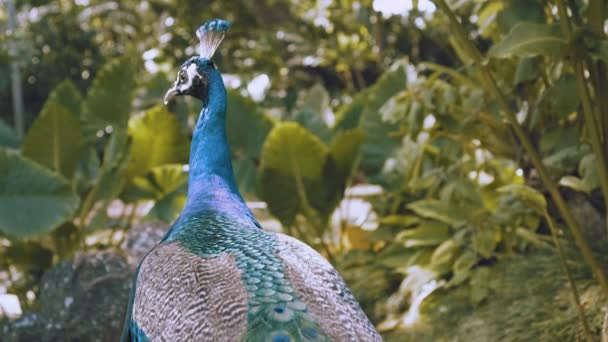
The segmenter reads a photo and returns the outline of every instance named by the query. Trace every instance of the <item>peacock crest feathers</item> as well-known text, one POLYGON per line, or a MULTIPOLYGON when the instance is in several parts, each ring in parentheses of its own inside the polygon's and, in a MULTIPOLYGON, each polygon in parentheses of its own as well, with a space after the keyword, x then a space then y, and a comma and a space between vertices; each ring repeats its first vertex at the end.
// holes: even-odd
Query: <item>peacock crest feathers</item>
POLYGON ((227 31, 231 25, 231 23, 222 19, 213 19, 206 22, 197 29, 196 34, 200 41, 199 52, 200 57, 210 59, 213 55, 223 40, 227 31))

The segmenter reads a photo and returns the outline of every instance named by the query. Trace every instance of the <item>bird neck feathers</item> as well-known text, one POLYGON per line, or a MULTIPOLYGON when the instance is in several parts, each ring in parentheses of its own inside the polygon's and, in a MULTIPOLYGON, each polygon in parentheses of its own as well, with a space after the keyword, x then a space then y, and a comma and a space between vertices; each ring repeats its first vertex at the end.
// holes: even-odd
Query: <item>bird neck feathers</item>
POLYGON ((200 113, 193 135, 190 156, 188 195, 186 205, 179 218, 185 218, 203 214, 221 214, 239 219, 251 220, 253 216, 244 201, 237 187, 232 166, 230 149, 226 135, 225 126, 227 95, 220 72, 214 68, 209 68, 207 95, 200 97, 205 99, 204 105, 200 113))

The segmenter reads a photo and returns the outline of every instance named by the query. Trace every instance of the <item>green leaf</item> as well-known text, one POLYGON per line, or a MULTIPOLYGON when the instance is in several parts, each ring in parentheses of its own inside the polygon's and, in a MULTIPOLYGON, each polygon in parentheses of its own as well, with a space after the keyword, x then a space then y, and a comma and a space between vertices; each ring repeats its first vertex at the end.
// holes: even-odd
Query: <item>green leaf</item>
POLYGON ((564 74, 543 93, 539 101, 537 110, 541 111, 538 115, 547 117, 547 120, 555 114, 557 120, 566 118, 567 115, 577 111, 580 104, 580 99, 578 92, 577 84, 574 75, 570 74, 564 74))
POLYGON ((361 148, 361 167, 364 172, 371 175, 376 175, 382 170, 384 163, 397 149, 401 144, 401 138, 397 136, 391 136, 391 133, 398 130, 399 125, 381 120, 382 116, 380 109, 391 97, 405 89, 407 83, 406 79, 405 66, 402 62, 397 65, 381 76, 377 82, 371 88, 367 100, 367 104, 360 120, 359 127, 365 132, 366 138, 361 148))
POLYGON ((13 148, 17 148, 20 143, 19 139, 13 129, 7 124, 2 120, 0 120, 0 146, 13 148))
POLYGON ((72 177, 82 150, 83 142, 83 138, 81 133, 79 120, 75 117, 63 106, 57 103, 52 100, 50 100, 45 103, 40 115, 36 120, 28 132, 24 139, 22 149, 24 156, 28 157, 46 167, 50 169, 58 172, 69 179, 72 177))
POLYGON ((574 176, 563 176, 559 181, 559 185, 567 187, 572 189, 576 191, 583 192, 589 194, 593 188, 587 185, 581 178, 574 176))
POLYGON ((578 168, 578 172, 581 177, 585 187, 591 190, 598 188, 600 183, 599 178, 595 154, 588 154, 581 158, 578 168))
POLYGON ((510 193, 516 196, 528 206, 542 216, 546 215, 547 206, 546 199, 541 193, 534 189, 528 186, 521 184, 514 184, 510 185, 506 185, 496 190, 499 192, 506 193, 510 193))
POLYGON ((62 106, 72 114, 75 118, 80 119, 82 115, 82 110, 83 98, 80 92, 75 86, 71 80, 67 79, 58 84, 51 93, 48 98, 46 102, 53 102, 58 104, 62 106))
POLYGON ((135 79, 135 66, 126 58, 120 58, 112 61, 104 65, 98 72, 86 96, 83 107, 84 130, 87 137, 93 136, 99 131, 105 130, 110 127, 114 130, 126 129, 127 125, 136 84, 135 79))
POLYGON ((537 0, 510 0, 503 2, 505 6, 497 15, 496 20, 502 32, 509 32, 517 23, 526 22, 540 24, 545 22, 544 8, 537 0))
POLYGON ((462 253, 455 261, 452 268, 454 275, 450 281, 450 285, 457 285, 461 283, 465 280, 470 276, 470 270, 479 262, 479 258, 474 252, 466 250, 462 253))
POLYGON ((186 163, 188 159, 189 141, 182 127, 175 116, 168 111, 165 107, 160 105, 145 112, 143 115, 134 117, 129 121, 129 127, 128 131, 132 141, 130 158, 127 169, 127 178, 130 179, 134 177, 145 175, 148 171, 157 166, 165 164, 178 163, 186 163))
POLYGON ((331 132, 323 116, 329 109, 329 95, 325 89, 321 84, 316 84, 305 92, 300 92, 297 102, 293 111, 294 114, 292 118, 293 121, 297 122, 304 127, 310 132, 314 134, 327 144, 331 139, 331 132))
POLYGON ((451 238, 449 226, 439 222, 427 221, 415 228, 402 231, 397 235, 396 240, 403 242, 405 247, 434 246, 438 245, 451 238))
POLYGON ((608 63, 608 41, 604 40, 600 40, 596 45, 590 49, 589 53, 592 58, 597 61, 597 60, 601 60, 605 62, 606 63, 608 63))
POLYGON ((522 58, 518 63, 517 68, 515 74, 514 85, 517 85, 526 82, 536 81, 540 77, 541 65, 539 58, 522 58))
POLYGON ((338 134, 332 141, 330 147, 330 154, 336 163, 337 174, 341 179, 346 180, 351 175, 353 167, 358 156, 360 147, 364 140, 364 133, 358 129, 354 129, 338 134))
POLYGON ((451 210, 449 206, 443 205, 439 200, 429 199, 421 200, 410 203, 407 207, 422 217, 434 219, 453 226, 458 226, 464 223, 466 218, 466 213, 463 213, 456 210, 451 210))
POLYGON ((325 121, 320 113, 304 111, 299 111, 293 116, 292 120, 298 123, 304 127, 309 131, 321 139, 324 143, 328 143, 331 139, 331 132, 325 121))
POLYGON ((273 126, 273 123, 269 117, 261 111, 251 99, 240 96, 236 91, 230 90, 228 93, 228 102, 226 124, 227 137, 231 148, 234 169, 235 175, 240 191, 245 194, 250 194, 254 193, 256 186, 256 178, 257 166, 265 139, 273 126))
POLYGON ((187 185, 188 177, 185 165, 179 164, 167 164, 155 167, 149 170, 145 175, 136 177, 132 180, 134 186, 140 194, 140 198, 144 198, 158 200, 179 189, 187 185))
POLYGON ((342 106, 336 115, 336 123, 334 129, 335 133, 344 130, 350 130, 358 127, 359 125, 360 119, 365 109, 368 98, 371 91, 371 87, 361 91, 355 95, 352 101, 342 106))
POLYGON ((175 164, 165 165, 154 168, 144 176, 135 178, 134 184, 143 195, 141 197, 147 197, 155 200, 155 204, 148 214, 148 218, 157 219, 167 222, 172 222, 182 210, 185 204, 187 197, 187 174, 185 165, 175 164))
POLYGON ((519 23, 497 44, 492 47, 489 52, 490 56, 499 58, 522 57, 532 57, 540 55, 544 56, 557 58, 565 56, 567 52, 567 43, 561 33, 558 25, 539 24, 527 23, 519 23))
POLYGON ((227 111, 226 126, 228 141, 234 154, 238 155, 243 154, 252 157, 259 157, 266 137, 272 128, 273 124, 272 120, 265 114, 260 109, 251 99, 242 96, 233 90, 228 90, 228 104, 227 111))
POLYGON ((111 136, 104 150, 104 157, 96 185, 97 191, 94 195, 93 201, 113 199, 121 193, 127 181, 126 173, 126 169, 129 158, 129 147, 127 135, 125 131, 116 131, 111 136))
POLYGON ((263 148, 260 168, 258 177, 259 191, 261 198, 267 202, 270 212, 280 220, 283 224, 288 225, 292 223, 295 216, 303 210, 302 196, 305 196, 310 205, 316 209, 326 211, 328 203, 325 192, 324 181, 324 167, 328 154, 328 148, 317 138, 295 122, 278 123, 269 134, 263 148), (299 192, 299 183, 302 187, 303 193, 299 192))
POLYGON ((421 219, 417 216, 411 215, 389 215, 380 219, 380 223, 384 225, 398 226, 403 227, 408 227, 419 223, 421 219))
POLYGON ((324 86, 320 83, 316 83, 316 84, 306 91, 300 93, 293 112, 296 113, 301 112, 314 113, 322 116, 329 107, 330 98, 328 93, 324 86))
POLYGON ((10 237, 19 238, 27 238, 45 234, 65 222, 71 219, 79 205, 79 197, 73 193, 67 180, 59 175, 16 153, 0 148, 0 231, 10 237))
POLYGON ((74 183, 79 193, 82 193, 93 186, 100 172, 100 160, 95 149, 90 147, 88 148, 84 148, 78 160, 73 179, 74 183))
POLYGON ((558 150, 554 153, 544 158, 543 157, 543 162, 549 170, 558 175, 565 174, 572 172, 576 169, 578 163, 582 156, 588 153, 588 148, 584 146, 575 145, 575 146, 568 147, 558 150))
POLYGON ((169 223, 173 222, 177 217, 184 207, 187 199, 187 195, 185 191, 176 191, 169 194, 156 202, 153 207, 150 211, 146 216, 146 218, 160 220, 169 223))
POLYGON ((442 242, 434 251, 431 257, 431 264, 435 270, 436 269, 451 263, 459 252, 460 252, 460 248, 454 239, 449 239, 442 242))

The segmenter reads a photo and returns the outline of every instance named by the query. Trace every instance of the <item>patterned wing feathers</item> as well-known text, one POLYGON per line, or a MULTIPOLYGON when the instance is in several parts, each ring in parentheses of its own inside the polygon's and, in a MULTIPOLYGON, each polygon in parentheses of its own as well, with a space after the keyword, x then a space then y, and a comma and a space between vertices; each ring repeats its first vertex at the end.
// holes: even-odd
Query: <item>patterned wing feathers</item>
POLYGON ((247 327, 247 292, 241 280, 241 271, 237 268, 234 257, 224 253, 214 258, 203 258, 187 251, 176 242, 160 244, 146 256, 141 265, 136 283, 136 289, 133 307, 133 320, 150 340, 175 341, 239 341, 247 327))
POLYGON ((279 244, 278 258, 282 259, 286 276, 290 281, 300 299, 307 305, 309 313, 320 326, 323 333, 335 341, 383 341, 363 311, 340 275, 321 255, 305 244, 291 237, 281 234, 275 234, 276 238, 279 244))

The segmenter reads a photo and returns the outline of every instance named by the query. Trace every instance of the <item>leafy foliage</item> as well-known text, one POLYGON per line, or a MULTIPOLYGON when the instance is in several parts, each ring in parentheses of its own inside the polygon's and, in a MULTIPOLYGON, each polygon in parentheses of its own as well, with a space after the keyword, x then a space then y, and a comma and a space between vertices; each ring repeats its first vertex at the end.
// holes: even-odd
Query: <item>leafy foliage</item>
POLYGON ((0 195, 0 232, 14 238, 24 238, 42 235, 59 226, 73 215, 78 208, 79 200, 76 194, 71 191, 69 184, 64 178, 46 169, 32 161, 6 149, 0 149, 0 187, 2 191, 0 195))
POLYGON ((52 100, 48 100, 40 114, 24 139, 22 149, 23 155, 61 174, 68 179, 72 177, 83 146, 83 139, 79 120, 64 107, 52 100))

